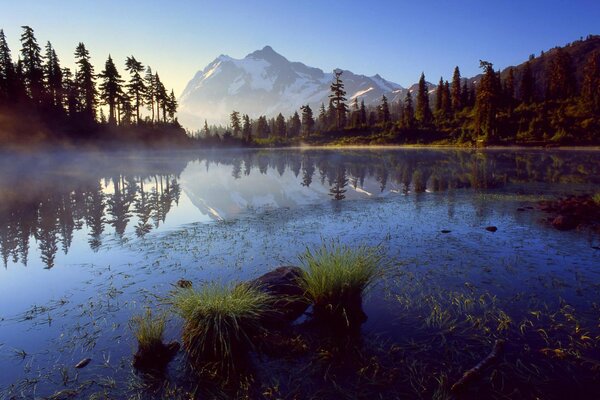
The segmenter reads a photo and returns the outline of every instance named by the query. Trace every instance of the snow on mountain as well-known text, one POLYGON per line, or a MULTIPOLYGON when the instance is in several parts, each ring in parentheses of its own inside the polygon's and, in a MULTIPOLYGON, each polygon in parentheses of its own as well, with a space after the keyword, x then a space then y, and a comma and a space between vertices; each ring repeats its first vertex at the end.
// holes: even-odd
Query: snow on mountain
MULTIPOLYGON (((269 45, 250 54, 242 59, 235 59, 225 55, 220 56, 196 74, 186 87, 179 99, 179 121, 188 129, 199 129, 203 124, 205 119, 211 124, 228 124, 230 114, 234 109, 255 118, 261 115, 274 116, 279 113, 288 116, 299 110, 302 105, 309 104, 316 115, 322 102, 327 105, 333 73, 326 73, 320 69, 307 66, 299 62, 291 62, 273 50, 269 45)), ((378 104, 384 94, 389 98, 395 98, 406 91, 399 85, 386 80, 378 75, 370 76, 360 75, 344 70, 342 77, 349 101, 353 100, 364 101, 366 105, 378 104)))

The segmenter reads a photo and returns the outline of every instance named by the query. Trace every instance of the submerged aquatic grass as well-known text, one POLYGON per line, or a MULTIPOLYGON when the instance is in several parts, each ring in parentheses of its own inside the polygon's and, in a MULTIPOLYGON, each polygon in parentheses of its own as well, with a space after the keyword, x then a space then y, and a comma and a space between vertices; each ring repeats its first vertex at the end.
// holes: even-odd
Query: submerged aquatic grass
POLYGON ((216 362, 227 368, 235 367, 234 362, 248 350, 254 348, 254 335, 262 330, 261 321, 266 314, 272 311, 273 300, 272 296, 246 284, 230 285, 223 285, 215 283, 205 285, 198 290, 191 288, 183 288, 176 291, 172 300, 175 311, 185 320, 183 336, 184 347, 193 363, 206 362, 216 362))
POLYGON ((300 257, 304 270, 300 283, 305 292, 305 296, 314 304, 315 313, 325 312, 329 314, 337 314, 341 313, 349 324, 349 314, 354 313, 357 308, 362 312, 361 305, 362 295, 375 281, 382 272, 383 253, 380 248, 363 245, 356 247, 351 247, 334 242, 332 242, 312 250, 308 248, 300 257))

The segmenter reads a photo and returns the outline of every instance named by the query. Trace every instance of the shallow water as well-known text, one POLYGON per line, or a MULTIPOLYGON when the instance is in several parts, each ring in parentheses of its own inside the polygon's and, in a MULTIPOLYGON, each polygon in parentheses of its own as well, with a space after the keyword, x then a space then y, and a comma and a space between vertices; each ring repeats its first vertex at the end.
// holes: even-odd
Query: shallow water
MULTIPOLYGON (((405 364, 408 343, 420 343, 429 350, 410 371, 427 367, 422 383, 425 399, 434 390, 431 377, 445 375, 451 381, 486 355, 494 338, 510 338, 511 345, 498 375, 508 380, 530 361, 546 377, 571 371, 578 379, 565 378, 561 391, 583 395, 598 389, 600 327, 598 317, 600 294, 600 237, 584 230, 561 232, 551 228, 536 202, 565 195, 600 191, 600 152, 574 151, 490 151, 409 149, 405 150, 300 150, 79 154, 65 152, 27 155, 3 154, 0 164, 0 248, 4 265, 0 272, 0 398, 48 396, 62 389, 76 389, 80 395, 103 392, 130 395, 139 390, 130 363, 135 344, 127 321, 147 307, 166 309, 164 298, 178 279, 230 282, 254 278, 280 264, 298 264, 297 256, 308 247, 333 239, 345 244, 382 245, 393 268, 364 301, 369 318, 363 327, 364 337, 401 348, 405 364), (509 315, 513 329, 495 329, 456 334, 467 314, 474 318, 509 315), (426 364, 422 358, 432 357, 437 347, 449 351, 452 334, 463 351, 448 355, 446 365, 426 364), (543 356, 558 343, 578 361, 571 364, 543 356), (541 310, 554 318, 542 327, 526 319, 541 310), (544 344, 526 333, 541 328, 549 337, 544 344), (480 306, 456 306, 464 296, 480 300, 480 306), (76 371, 73 366, 86 356, 93 359, 88 367, 76 371), (571 332, 559 331, 571 323, 581 339, 573 340, 571 332), (491 224, 499 229, 492 233, 484 229, 491 224), (537 349, 527 362, 528 348, 537 349), (549 331, 561 323, 554 335, 549 331)), ((493 397, 533 396, 542 393, 547 398, 559 398, 555 387, 545 381, 535 382, 540 391, 527 389, 527 383, 498 384, 496 374, 480 384, 493 397)), ((173 317, 169 321, 167 339, 178 339, 182 323, 173 317)), ((175 366, 170 374, 175 382, 182 372, 175 366)), ((397 393, 415 397, 401 385, 397 393)), ((404 386, 415 388, 412 380, 404 386)))

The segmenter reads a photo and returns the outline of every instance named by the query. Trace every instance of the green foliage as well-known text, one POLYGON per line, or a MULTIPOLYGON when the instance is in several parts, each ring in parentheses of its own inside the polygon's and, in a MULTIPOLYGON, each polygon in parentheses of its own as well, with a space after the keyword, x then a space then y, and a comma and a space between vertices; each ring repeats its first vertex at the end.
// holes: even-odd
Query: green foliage
POLYGON ((313 250, 307 248, 306 252, 299 257, 304 267, 304 272, 301 283, 307 297, 311 301, 317 306, 333 308, 344 307, 344 300, 350 297, 362 295, 375 281, 382 273, 383 254, 379 247, 370 247, 362 245, 354 248, 335 242, 331 242, 313 250))
POLYGON ((132 318, 130 322, 130 327, 134 332, 136 338, 140 349, 147 350, 155 349, 162 346, 166 320, 164 314, 154 318, 150 309, 147 309, 143 315, 137 315, 132 318))
POLYGON ((213 283, 205 285, 198 290, 191 288, 178 289, 171 300, 175 310, 185 321, 183 337, 184 347, 193 362, 218 362, 222 368, 230 369, 235 367, 235 361, 248 350, 254 347, 253 335, 262 330, 261 320, 267 313, 272 312, 273 299, 271 295, 262 292, 246 284, 230 285, 221 285, 213 283))
POLYGON ((600 192, 596 192, 592 197, 593 200, 595 204, 599 207, 600 207, 600 192))

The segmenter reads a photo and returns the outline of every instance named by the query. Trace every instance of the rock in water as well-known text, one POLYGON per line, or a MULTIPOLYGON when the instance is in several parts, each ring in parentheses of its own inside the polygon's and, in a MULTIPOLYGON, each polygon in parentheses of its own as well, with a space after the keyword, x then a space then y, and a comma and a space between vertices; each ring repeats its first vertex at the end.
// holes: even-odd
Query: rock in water
POLYGON ((487 231, 492 232, 496 232, 498 228, 495 226, 489 226, 485 228, 487 231))
POLYGON ((91 362, 91 358, 85 358, 80 361, 80 362, 75 365, 75 368, 80 369, 85 367, 91 362))
POLYGON ((288 322, 292 322, 302 315, 309 305, 304 295, 304 292, 300 285, 299 281, 302 276, 302 269, 294 266, 281 266, 249 282, 249 285, 276 297, 275 306, 275 313, 268 316, 265 322, 269 323, 288 322))

